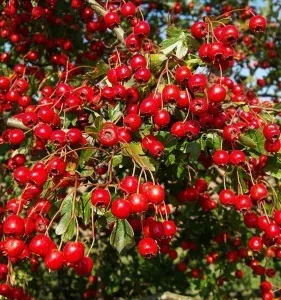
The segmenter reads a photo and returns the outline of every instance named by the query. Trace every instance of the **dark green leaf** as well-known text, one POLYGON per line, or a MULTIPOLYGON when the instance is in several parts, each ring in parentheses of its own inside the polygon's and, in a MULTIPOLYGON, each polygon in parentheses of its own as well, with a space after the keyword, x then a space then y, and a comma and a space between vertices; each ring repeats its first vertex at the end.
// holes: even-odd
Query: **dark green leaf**
POLYGON ((65 233, 68 228, 69 225, 71 221, 71 214, 69 213, 65 213, 60 220, 56 228, 55 232, 57 235, 61 235, 65 233))
POLYGON ((197 140, 195 141, 189 142, 186 147, 186 153, 188 153, 190 154, 189 159, 193 161, 197 161, 201 150, 201 146, 199 141, 197 140))
POLYGON ((134 232, 131 226, 127 220, 119 220, 121 219, 117 220, 115 224, 112 232, 110 238, 110 244, 120 253, 125 250, 127 250, 134 246, 135 242, 134 241, 134 232))
POLYGON ((91 213, 91 209, 90 198, 91 194, 89 193, 84 193, 82 196, 80 201, 78 202, 79 206, 79 211, 78 216, 82 218, 85 225, 88 225, 90 221, 91 213))
POLYGON ((79 166, 82 167, 86 164, 89 160, 97 151, 96 149, 85 149, 80 152, 79 162, 79 166))
POLYGON ((106 74, 106 72, 110 69, 108 65, 102 60, 101 60, 96 63, 93 71, 88 73, 90 75, 91 79, 94 79, 100 77, 102 75, 106 74))
POLYGON ((141 145, 140 143, 131 143, 129 144, 121 143, 122 149, 122 154, 126 156, 130 156, 140 167, 148 170, 155 171, 155 167, 151 158, 145 156, 141 145))
POLYGON ((71 219, 68 225, 67 229, 64 234, 63 237, 63 241, 66 242, 72 239, 75 233, 75 227, 76 229, 75 224, 76 226, 74 218, 72 219, 71 219))

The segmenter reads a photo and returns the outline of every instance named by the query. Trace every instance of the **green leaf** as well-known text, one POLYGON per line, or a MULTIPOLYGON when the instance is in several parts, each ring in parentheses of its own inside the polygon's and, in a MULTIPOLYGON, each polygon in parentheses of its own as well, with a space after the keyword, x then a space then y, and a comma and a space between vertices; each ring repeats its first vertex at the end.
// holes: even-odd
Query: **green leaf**
POLYGON ((197 161, 201 150, 201 146, 199 141, 197 140, 195 141, 189 142, 186 147, 186 153, 188 153, 190 154, 189 159, 193 161, 197 161))
POLYGON ((176 37, 180 36, 183 31, 181 31, 183 30, 174 26, 169 26, 166 31, 167 35, 167 37, 176 37))
POLYGON ((91 79, 94 79, 100 77, 102 75, 106 74, 107 72, 110 68, 103 60, 101 60, 96 63, 93 71, 88 73, 90 75, 91 79))
POLYGON ((263 133, 262 134, 261 130, 256 130, 250 129, 252 130, 248 130, 245 134, 242 134, 239 140, 244 146, 254 149, 256 151, 261 154, 266 154, 266 152, 264 148, 264 144, 265 140, 263 133))
POLYGON ((274 157, 269 157, 268 159, 265 167, 264 170, 265 171, 267 175, 271 176, 277 179, 281 179, 281 162, 278 158, 277 156, 272 156, 274 157))
POLYGON ((183 175, 184 175, 186 170, 184 165, 185 164, 181 163, 179 165, 178 163, 177 170, 177 177, 178 179, 182 179, 183 175))
POLYGON ((167 60, 167 56, 164 54, 151 54, 148 56, 149 66, 152 72, 156 72, 160 70, 160 68, 163 63, 163 62, 167 60))
POLYGON ((257 145, 253 139, 244 134, 241 134, 240 138, 239 139, 240 142, 245 146, 251 148, 256 148, 257 146, 257 145))
POLYGON ((106 211, 103 216, 107 219, 106 220, 108 226, 108 228, 110 224, 116 221, 116 217, 114 217, 110 210, 108 211, 106 211))
POLYGON ((215 150, 220 149, 222 141, 222 137, 217 134, 218 133, 212 132, 214 133, 210 133, 206 134, 206 145, 210 148, 215 150))
POLYGON ((118 251, 119 255, 122 251, 127 250, 133 247, 135 243, 134 240, 134 232, 131 226, 127 220, 122 220, 118 219, 115 224, 112 232, 110 236, 110 244, 118 251))
POLYGON ((76 227, 75 220, 72 218, 69 223, 67 229, 64 234, 63 237, 63 241, 66 242, 72 239, 75 233, 76 227))
POLYGON ((81 198, 81 199, 78 203, 79 207, 79 211, 78 216, 82 218, 85 225, 88 225, 90 221, 91 213, 91 209, 90 198, 91 194, 89 193, 84 193, 81 198))
POLYGON ((114 122, 119 119, 122 115, 121 108, 121 103, 119 102, 115 105, 116 106, 112 108, 110 107, 108 111, 109 117, 112 122, 114 122))
POLYGON ((152 171, 155 171, 155 167, 152 159, 144 155, 144 153, 142 147, 140 143, 132 143, 128 144, 124 143, 121 143, 122 150, 122 154, 126 156, 130 156, 141 168, 152 171))
POLYGON ((87 164, 87 163, 92 156, 97 152, 97 149, 83 149, 80 153, 79 162, 79 166, 82 167, 86 164, 87 164))
POLYGON ((69 213, 65 213, 60 220, 56 228, 55 232, 57 235, 61 235, 65 233, 67 230, 71 220, 71 214, 69 213))
POLYGON ((67 213, 71 214, 72 206, 73 194, 71 193, 67 195, 63 201, 63 203, 61 211, 61 215, 63 215, 67 213))
POLYGON ((80 172, 83 177, 88 177, 93 175, 95 170, 94 171, 94 167, 89 166, 85 166, 80 172))
POLYGON ((61 216, 62 216, 57 226, 55 231, 57 235, 61 235, 66 232, 71 220, 72 208, 73 194, 71 193, 64 198, 62 207, 61 208, 61 216))
POLYGON ((120 155, 114 155, 112 161, 112 166, 113 168, 118 166, 121 167, 122 167, 122 163, 123 157, 120 153, 120 155))
POLYGON ((187 42, 191 36, 182 30, 173 26, 167 28, 167 34, 168 38, 166 40, 162 41, 160 45, 161 49, 162 52, 166 55, 170 53, 175 50, 175 55, 176 53, 177 58, 181 59, 182 58, 187 54, 188 48, 188 44, 187 42))

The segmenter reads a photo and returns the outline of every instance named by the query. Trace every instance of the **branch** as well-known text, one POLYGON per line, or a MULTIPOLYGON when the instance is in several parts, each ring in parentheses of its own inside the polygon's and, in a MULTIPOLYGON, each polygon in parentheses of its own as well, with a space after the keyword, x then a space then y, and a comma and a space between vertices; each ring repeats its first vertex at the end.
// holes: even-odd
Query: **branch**
MULTIPOLYGON (((101 16, 105 17, 104 16, 108 11, 103 8, 97 1, 93 0, 88 0, 88 2, 91 6, 94 11, 101 16)), ((124 38, 124 30, 119 26, 116 27, 112 29, 113 31, 116 35, 118 40, 123 44, 125 43, 124 38)))

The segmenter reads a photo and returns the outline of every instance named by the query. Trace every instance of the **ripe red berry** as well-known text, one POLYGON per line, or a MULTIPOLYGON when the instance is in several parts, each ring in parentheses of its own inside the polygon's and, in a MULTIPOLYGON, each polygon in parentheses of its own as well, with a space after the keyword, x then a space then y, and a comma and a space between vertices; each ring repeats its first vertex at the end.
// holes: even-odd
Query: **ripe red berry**
POLYGON ((239 139, 241 132, 238 126, 234 125, 228 125, 224 127, 223 132, 223 137, 226 141, 233 142, 239 139))
POLYGON ((222 85, 218 84, 213 84, 208 90, 207 94, 208 98, 209 101, 212 102, 219 103, 224 101, 226 96, 226 90, 222 85))
POLYGON ((233 191, 229 189, 225 189, 221 191, 219 195, 220 202, 224 205, 228 206, 229 205, 234 205, 235 203, 235 195, 233 191))
POLYGON ((232 165, 236 166, 244 163, 246 159, 246 155, 242 152, 244 151, 238 150, 235 150, 231 151, 231 152, 229 156, 229 160, 232 165))
POLYGON ((269 123, 271 124, 266 124, 263 129, 263 132, 265 139, 273 142, 279 138, 280 136, 280 131, 279 127, 275 124, 273 123, 269 123))
POLYGON ((3 243, 3 250, 9 257, 14 258, 20 256, 24 249, 25 245, 23 241, 19 239, 15 238, 6 238, 3 243))
POLYGON ((203 92, 207 85, 207 79, 205 75, 203 74, 195 74, 191 76, 188 81, 188 85, 189 89, 193 92, 203 92))
POLYGON ((278 139, 274 141, 266 140, 264 146, 264 147, 267 152, 274 153, 278 152, 281 148, 281 143, 279 139, 278 139))
POLYGON ((260 237, 256 236, 255 236, 251 238, 250 238, 248 242, 248 245, 249 249, 253 250, 254 251, 259 251, 261 250, 263 246, 262 239, 260 237))
POLYGON ((280 236, 281 232, 280 227, 276 224, 270 224, 265 228, 265 232, 267 236, 273 239, 278 238, 276 237, 280 236))
POLYGON ((108 190, 106 189, 100 188, 98 188, 94 190, 91 195, 91 201, 92 205, 97 206, 107 207, 109 204, 111 200, 111 196, 108 190))
POLYGON ((174 222, 175 221, 171 221, 167 220, 162 223, 164 231, 164 235, 168 237, 171 237, 175 235, 177 231, 177 228, 174 222))
POLYGON ((25 226, 24 221, 20 216, 16 215, 9 215, 4 222, 3 229, 4 234, 11 235, 23 235, 25 230, 25 226))
POLYGON ((216 165, 220 165, 225 166, 223 165, 228 165, 229 161, 229 155, 227 151, 223 150, 216 150, 213 156, 213 160, 216 165))
POLYGON ((139 183, 139 179, 137 177, 131 176, 125 176, 121 182, 120 181, 119 188, 122 190, 127 193, 136 193, 139 183))
POLYGON ((207 23, 203 22, 195 22, 191 27, 191 33, 194 37, 198 39, 202 38, 206 36, 208 32, 208 27, 207 23))
POLYGON ((63 249, 64 258, 66 262, 75 264, 82 260, 84 256, 84 247, 83 243, 79 242, 67 242, 63 249))
POLYGON ((140 37, 144 37, 149 35, 148 34, 150 33, 150 26, 148 22, 146 21, 140 21, 134 26, 133 30, 135 35, 140 37))
POLYGON ((188 79, 190 78, 192 74, 190 69, 189 68, 185 66, 180 66, 182 67, 178 67, 175 72, 175 78, 178 83, 186 85, 188 83, 188 79))
POLYGON ((54 271, 61 269, 64 263, 64 254, 63 252, 56 249, 54 249, 50 251, 45 258, 44 261, 46 267, 51 270, 54 271))
POLYGON ((239 195, 235 197, 235 208, 240 211, 245 210, 250 210, 252 206, 252 202, 250 197, 246 195, 239 195))
POLYGON ((138 250, 141 256, 146 258, 155 257, 159 250, 157 243, 154 239, 150 238, 145 238, 141 240, 140 241, 138 245, 138 250))
POLYGON ((76 274, 82 276, 89 276, 93 268, 93 261, 89 256, 85 256, 75 265, 74 269, 76 274))
POLYGON ((121 198, 114 200, 111 206, 111 211, 114 216, 120 219, 127 219, 131 213, 131 206, 129 201, 121 198))
POLYGON ((9 141, 9 143, 12 145, 17 145, 21 144, 24 140, 25 137, 23 131, 20 129, 14 129, 10 130, 8 137, 9 141))
POLYGON ((112 28, 119 25, 120 23, 120 18, 116 12, 115 12, 109 11, 111 12, 107 12, 104 17, 105 25, 106 23, 107 27, 112 28))
POLYGON ((51 239, 43 234, 39 234, 35 236, 32 239, 29 244, 29 248, 30 252, 31 252, 38 255, 42 257, 45 257, 51 250, 55 248, 55 244, 51 241, 51 239))
POLYGON ((190 103, 190 110, 192 114, 196 116, 200 116, 207 112, 208 110, 208 103, 206 99, 204 98, 194 98, 190 103))
POLYGON ((259 183, 252 186, 250 190, 250 195, 253 200, 258 201, 259 201, 267 197, 268 196, 268 192, 266 187, 263 183, 259 183))
POLYGON ((146 198, 143 194, 136 193, 132 193, 128 198, 129 203, 130 201, 130 209, 131 213, 139 213, 147 211, 148 207, 148 202, 146 198))
POLYGON ((258 226, 258 217, 256 213, 252 212, 246 212, 248 213, 244 214, 244 223, 246 227, 251 228, 257 228, 258 226))
POLYGON ((112 123, 105 123, 103 126, 103 127, 99 133, 99 140, 102 145, 108 147, 112 147, 116 145, 118 141, 118 134, 116 125, 115 125, 112 123))
POLYGON ((123 16, 127 18, 131 18, 135 15, 136 11, 136 6, 130 1, 126 3, 124 3, 121 7, 120 12, 123 16))
POLYGON ((180 90, 176 85, 170 84, 165 86, 162 92, 162 98, 164 102, 169 102, 178 101, 178 100, 180 96, 180 90))
POLYGON ((158 204, 164 201, 165 199, 165 191, 163 187, 161 185, 157 184, 152 186, 146 191, 145 195, 150 203, 157 204, 158 204))
POLYGON ((233 45, 237 40, 239 36, 239 32, 237 28, 235 26, 231 25, 227 25, 222 29, 221 34, 221 41, 226 44, 233 45))
POLYGON ((130 113, 132 114, 127 114, 124 118, 123 123, 126 127, 127 126, 134 132, 138 130, 142 124, 142 120, 141 120, 140 116, 134 113, 130 113))
POLYGON ((66 169, 66 165, 63 159, 61 158, 53 158, 47 165, 47 169, 48 173, 52 176, 62 176, 64 173, 66 169))
POLYGON ((263 32, 265 31, 267 25, 267 21, 266 20, 263 16, 259 15, 258 15, 251 17, 249 24, 249 27, 254 33, 263 32))

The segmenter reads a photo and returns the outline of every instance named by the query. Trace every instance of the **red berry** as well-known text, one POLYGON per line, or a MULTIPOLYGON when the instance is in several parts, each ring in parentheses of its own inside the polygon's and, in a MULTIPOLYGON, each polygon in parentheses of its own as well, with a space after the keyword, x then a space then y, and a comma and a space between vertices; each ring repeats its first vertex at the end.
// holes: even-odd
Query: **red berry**
POLYGON ((131 206, 129 201, 121 198, 119 199, 115 199, 112 204, 111 207, 111 211, 114 216, 120 219, 127 219, 131 213, 131 206))
POLYGON ((250 190, 250 194, 251 198, 255 200, 255 201, 259 201, 267 197, 268 196, 268 192, 266 187, 263 183, 259 183, 252 186, 250 190))
POLYGON ((139 213, 147 211, 148 207, 148 202, 146 198, 143 194, 135 193, 134 193, 129 196, 128 200, 130 203, 130 209, 131 213, 139 213))
POLYGON ((107 12, 104 17, 105 25, 106 23, 107 27, 112 28, 119 25, 120 23, 120 19, 117 13, 110 11, 112 12, 107 12))
POLYGON ((235 203, 235 196, 234 192, 229 189, 225 189, 221 191, 219 195, 220 202, 224 205, 228 206, 229 205, 234 205, 235 203))
POLYGON ((116 125, 115 125, 112 123, 105 123, 103 126, 102 130, 99 133, 99 140, 102 145, 108 147, 112 147, 116 145, 118 141, 118 134, 116 125))
POLYGON ((61 269, 64 263, 64 254, 63 252, 56 249, 54 249, 50 251, 45 258, 44 261, 46 267, 51 270, 54 271, 61 269))
POLYGON ((213 156, 213 160, 216 165, 220 165, 225 166, 223 165, 228 165, 229 161, 229 155, 227 151, 223 150, 216 150, 216 151, 213 156))
POLYGON ((269 123, 271 124, 266 124, 263 129, 263 132, 265 139, 273 142, 279 138, 280 136, 280 131, 279 127, 275 124, 273 123, 269 123))
POLYGON ((136 193, 139 183, 139 179, 137 177, 131 176, 125 176, 121 182, 120 181, 119 188, 122 190, 127 193, 136 193))
POLYGON ((136 36, 145 37, 143 36, 148 36, 148 35, 150 31, 150 26, 148 22, 146 21, 140 21, 134 26, 133 31, 136 36))
POLYGON ((86 256, 82 258, 74 268, 76 274, 82 276, 89 276, 92 270, 93 266, 93 260, 88 256, 86 256))
POLYGON ((111 200, 111 196, 108 190, 106 189, 100 188, 98 188, 94 190, 91 195, 91 201, 92 205, 97 206, 107 207, 109 204, 111 200))
POLYGON ((254 33, 263 32, 265 31, 267 25, 267 21, 266 20, 263 16, 259 15, 258 15, 251 17, 249 24, 249 27, 254 33))
POLYGON ((35 236, 34 236, 30 242, 29 244, 29 248, 30 252, 31 252, 38 255, 42 257, 45 257, 51 250, 55 248, 55 246, 51 239, 43 234, 39 234, 35 236))
POLYGON ((24 140, 25 137, 23 131, 20 129, 14 129, 10 130, 8 137, 9 141, 9 143, 12 145, 17 145, 21 144, 24 140))
POLYGON ((191 27, 191 33, 194 37, 198 39, 202 38, 206 36, 208 32, 208 27, 207 23, 203 22, 195 22, 191 27))
POLYGON ((13 238, 8 238, 4 240, 3 245, 3 250, 9 257, 14 258, 20 256, 24 249, 25 245, 23 241, 19 239, 13 238))
POLYGON ((4 222, 3 230, 4 234, 15 235, 23 235, 25 230, 25 226, 24 221, 20 216, 16 215, 9 215, 4 222))
POLYGON ((229 156, 230 163, 235 166, 239 165, 244 163, 246 159, 246 155, 242 152, 244 151, 238 150, 235 150, 231 151, 231 152, 229 156))
POLYGON ((67 242, 63 249, 63 251, 64 257, 66 262, 75 264, 79 262, 83 259, 84 255, 84 245, 80 242, 67 242))
POLYGON ((259 237, 255 236, 251 238, 250 238, 248 242, 248 246, 251 250, 255 251, 259 251, 261 250, 263 246, 262 239, 259 237))
POLYGON ((213 102, 217 103, 222 102, 225 100, 226 94, 226 90, 222 85, 218 84, 213 84, 208 90, 207 94, 209 102, 213 102))
POLYGON ((159 249, 157 244, 155 240, 151 238, 145 238, 141 240, 140 241, 138 245, 138 250, 141 256, 147 258, 154 257, 158 253, 159 249))
POLYGON ((239 195, 235 197, 235 208, 240 211, 243 210, 250 210, 252 206, 252 202, 250 197, 246 195, 239 195))
POLYGON ((177 231, 176 225, 175 225, 174 221, 171 221, 167 220, 169 221, 165 221, 162 223, 164 231, 164 235, 168 237, 171 237, 175 235, 177 231))

